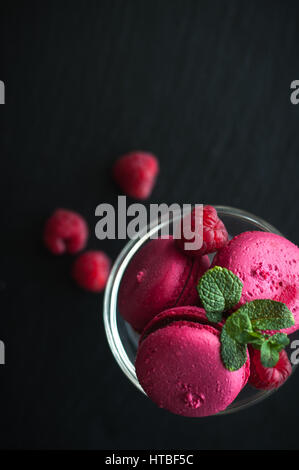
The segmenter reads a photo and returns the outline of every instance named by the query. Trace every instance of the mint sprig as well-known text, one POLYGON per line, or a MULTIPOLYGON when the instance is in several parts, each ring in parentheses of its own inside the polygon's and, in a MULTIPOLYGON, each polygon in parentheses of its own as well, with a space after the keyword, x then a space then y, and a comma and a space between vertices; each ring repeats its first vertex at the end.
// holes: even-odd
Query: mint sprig
MULTIPOLYGON (((237 370, 244 365, 247 359, 247 348, 249 344, 254 348, 261 351, 261 362, 266 367, 274 367, 279 359, 279 352, 290 343, 286 334, 278 331, 290 327, 294 324, 294 317, 285 304, 268 299, 257 299, 245 304, 227 318, 221 333, 221 357, 226 368, 231 371, 237 370), (275 330, 279 332, 271 336, 266 332, 275 330)), ((216 266, 204 274, 200 280, 197 289, 208 319, 212 322, 221 322, 224 313, 236 306, 241 298, 243 285, 240 279, 228 269, 216 266)))
POLYGON ((294 317, 285 304, 267 299, 265 300, 261 299, 247 303, 234 313, 228 317, 221 334, 221 356, 226 368, 230 370, 237 370, 247 361, 242 348, 240 351, 240 345, 246 348, 249 343, 252 347, 261 351, 261 362, 266 367, 274 367, 279 359, 279 352, 290 343, 286 334, 282 333, 277 333, 271 336, 260 330, 266 330, 288 328, 294 324, 294 317))
POLYGON ((240 279, 228 269, 217 266, 207 271, 201 278, 197 287, 200 298, 206 311, 207 317, 210 321, 217 322, 221 321, 224 312, 229 310, 239 302, 241 297, 243 285, 240 279))

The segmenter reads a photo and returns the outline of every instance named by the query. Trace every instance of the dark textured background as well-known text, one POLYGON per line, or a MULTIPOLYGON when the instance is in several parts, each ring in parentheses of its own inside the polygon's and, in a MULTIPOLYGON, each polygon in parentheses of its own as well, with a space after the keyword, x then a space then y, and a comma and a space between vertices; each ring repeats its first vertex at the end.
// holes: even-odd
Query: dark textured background
MULTIPOLYGON (((298 372, 281 391, 262 403, 235 415, 194 420, 177 417, 157 408, 128 382, 114 361, 107 344, 101 319, 102 297, 82 292, 73 285, 69 277, 71 257, 56 258, 47 253, 40 242, 42 223, 57 205, 74 209, 85 215, 93 230, 95 224, 94 209, 101 202, 116 203, 117 193, 109 174, 113 160, 121 153, 138 147, 157 153, 161 164, 161 174, 150 202, 219 203, 243 208, 268 220, 295 242, 299 242, 298 230, 299 108, 290 104, 290 81, 299 79, 298 42, 298 5, 284 1, 102 0, 77 1, 1 2, 0 31, 1 41, 0 78, 6 82, 6 104, 0 109, 1 125, 1 260, 0 269, 1 291, 0 339, 6 342, 7 364, 0 367, 0 444, 2 448, 197 449, 298 449, 298 372)), ((114 260, 124 241, 98 242, 92 233, 89 247, 104 249, 114 260)))

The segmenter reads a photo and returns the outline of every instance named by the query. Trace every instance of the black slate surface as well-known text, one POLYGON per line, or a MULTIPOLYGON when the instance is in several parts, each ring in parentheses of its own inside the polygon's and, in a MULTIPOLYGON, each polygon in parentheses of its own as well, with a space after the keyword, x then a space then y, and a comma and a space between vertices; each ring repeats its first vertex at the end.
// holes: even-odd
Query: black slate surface
POLYGON ((299 78, 298 57, 298 3, 286 1, 246 1, 90 0, 86 1, 1 2, 0 28, 1 42, 0 79, 6 83, 6 105, 1 107, 1 259, 0 268, 1 290, 0 338, 6 343, 6 365, 0 367, 0 448, 193 449, 298 449, 297 424, 299 417, 298 400, 299 372, 283 388, 263 403, 237 414, 196 420, 178 417, 157 408, 128 382, 114 361, 107 344, 101 319, 103 296, 86 294, 75 287, 68 276, 72 257, 56 258, 47 253, 40 242, 42 225, 53 209, 60 206, 75 209, 87 217, 92 233, 88 247, 104 249, 114 260, 124 241, 97 241, 93 234, 95 206, 102 202, 117 203, 117 189, 111 181, 110 168, 117 155, 135 148, 147 149, 158 154, 162 172, 149 202, 216 203, 243 208, 264 218, 276 226, 295 243, 299 242, 298 230, 299 108, 290 103, 290 82, 299 78))

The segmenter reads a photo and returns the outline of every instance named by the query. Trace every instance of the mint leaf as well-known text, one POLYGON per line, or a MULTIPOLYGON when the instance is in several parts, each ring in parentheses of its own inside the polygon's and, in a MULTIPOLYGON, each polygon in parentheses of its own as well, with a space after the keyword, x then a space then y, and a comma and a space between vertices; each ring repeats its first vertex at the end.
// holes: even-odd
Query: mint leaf
POLYGON ((290 341, 287 335, 283 333, 276 333, 268 339, 269 343, 279 352, 283 349, 288 345, 290 341))
POLYGON ((222 313, 230 309, 240 301, 243 285, 239 278, 233 273, 227 269, 217 266, 207 271, 201 278, 197 287, 200 298, 209 318, 216 318, 216 321, 220 321, 222 317, 222 313))
POLYGON ((224 365, 227 370, 231 371, 235 371, 239 369, 244 365, 247 360, 247 349, 246 345, 239 343, 232 338, 228 333, 226 329, 226 324, 222 327, 221 336, 221 357, 224 365))
POLYGON ((248 336, 248 340, 247 343, 250 344, 256 349, 260 350, 262 345, 267 339, 266 335, 260 334, 262 333, 251 331, 253 332, 248 333, 247 338, 248 336))
POLYGON ((289 344, 289 339, 286 334, 281 333, 277 333, 267 339, 264 343, 261 348, 261 361, 264 367, 274 367, 277 363, 279 359, 279 354, 282 349, 289 344))
POLYGON ((226 330, 229 335, 234 339, 240 342, 244 342, 244 338, 246 337, 246 332, 250 337, 249 332, 253 331, 250 319, 246 312, 241 312, 243 311, 239 310, 238 311, 229 316, 226 322, 226 330), (242 337, 241 341, 237 338, 242 337), (245 335, 242 334, 245 333, 245 335))
POLYGON ((247 314, 250 319, 254 330, 280 330, 294 325, 294 318, 292 314, 285 304, 283 303, 267 299, 259 299, 250 302, 242 306, 239 310, 240 311, 247 314))
POLYGON ((261 349, 261 362, 263 366, 269 368, 274 367, 277 363, 279 359, 279 353, 269 340, 267 340, 262 344, 261 349))
POLYGON ((242 332, 235 336, 235 340, 240 343, 245 344, 251 343, 254 341, 256 341, 256 338, 252 335, 254 335, 254 332, 248 331, 242 331, 242 332))
POLYGON ((263 344, 266 339, 265 336, 257 332, 251 331, 244 331, 237 336, 236 335, 235 340, 243 344, 250 344, 256 349, 260 349, 262 344, 263 344))
POLYGON ((207 312, 206 310, 206 315, 209 321, 216 323, 221 322, 223 314, 222 315, 222 311, 216 312, 207 312))

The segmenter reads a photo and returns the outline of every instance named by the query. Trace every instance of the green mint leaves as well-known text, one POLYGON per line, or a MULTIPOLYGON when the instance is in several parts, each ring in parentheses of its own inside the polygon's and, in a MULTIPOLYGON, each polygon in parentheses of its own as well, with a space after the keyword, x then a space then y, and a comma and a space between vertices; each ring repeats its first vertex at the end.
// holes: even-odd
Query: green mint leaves
POLYGON ((221 335, 221 354, 225 367, 229 370, 233 371, 238 369, 247 361, 247 353, 244 355, 244 347, 246 352, 248 343, 261 351, 261 362, 266 367, 274 367, 278 361, 279 357, 279 353, 289 342, 287 335, 280 333, 269 336, 260 330, 277 330, 290 327, 295 323, 292 315, 285 304, 267 299, 265 300, 255 300, 244 305, 238 310, 227 318, 226 322, 223 327, 221 335))
POLYGON ((205 309, 209 320, 213 322, 217 322, 221 321, 223 312, 229 310, 239 302, 241 297, 243 285, 239 278, 233 273, 227 269, 217 266, 207 271, 201 278, 197 287, 200 298, 205 309))
MULTIPOLYGON (((245 304, 227 318, 221 332, 221 355, 223 363, 228 370, 233 371, 240 369, 245 363, 247 359, 247 347, 250 343, 253 348, 261 350, 261 361, 264 367, 274 367, 279 359, 279 352, 290 343, 287 335, 279 332, 271 336, 263 332, 267 330, 279 330, 291 327, 295 322, 292 314, 285 304, 267 299, 259 299, 245 304)), ((213 322, 221 322, 224 312, 229 310, 239 303, 241 297, 243 285, 239 278, 226 268, 216 266, 204 274, 198 283, 198 292, 209 320, 213 322)))
POLYGON ((258 299, 250 302, 241 307, 240 310, 248 315, 254 328, 254 329, 265 330, 278 330, 290 327, 290 326, 294 325, 294 319, 292 314, 289 310, 285 304, 276 301, 270 300, 263 300, 258 299))
POLYGON ((283 348, 289 344, 289 338, 284 333, 278 333, 265 340, 261 346, 261 361, 265 367, 274 367, 277 363, 279 359, 279 353, 283 348))

